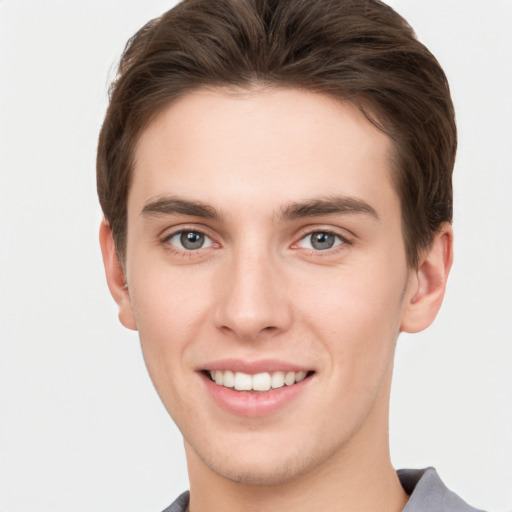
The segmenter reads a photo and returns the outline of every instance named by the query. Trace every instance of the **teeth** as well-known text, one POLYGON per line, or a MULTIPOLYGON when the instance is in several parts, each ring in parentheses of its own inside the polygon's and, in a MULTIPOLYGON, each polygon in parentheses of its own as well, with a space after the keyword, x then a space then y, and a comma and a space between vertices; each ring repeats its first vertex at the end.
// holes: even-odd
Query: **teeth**
POLYGON ((279 388, 284 386, 285 380, 284 372, 280 371, 279 371, 272 373, 271 382, 271 387, 274 389, 279 388))
POLYGON ((295 379, 295 383, 296 381, 297 383, 301 381, 306 377, 307 373, 303 371, 299 371, 301 372, 297 372, 295 379))
POLYGON ((248 391, 252 389, 252 377, 249 375, 241 372, 237 372, 235 375, 235 383, 234 387, 236 390, 243 391, 248 391))
POLYGON ((229 387, 231 388, 235 386, 235 375, 231 370, 230 372, 229 370, 224 372, 223 380, 223 384, 225 387, 229 387))
POLYGON ((252 377, 252 389, 256 391, 268 391, 271 387, 271 378, 270 374, 265 372, 266 373, 261 373, 257 374, 252 377))
POLYGON ((297 372, 289 371, 291 372, 278 371, 270 373, 264 372, 252 375, 241 372, 215 370, 208 373, 215 383, 229 388, 234 388, 239 391, 266 391, 292 385, 305 379, 307 372, 301 371, 297 372))
POLYGON ((295 382, 295 372, 289 372, 285 375, 284 382, 287 386, 293 385, 295 382))

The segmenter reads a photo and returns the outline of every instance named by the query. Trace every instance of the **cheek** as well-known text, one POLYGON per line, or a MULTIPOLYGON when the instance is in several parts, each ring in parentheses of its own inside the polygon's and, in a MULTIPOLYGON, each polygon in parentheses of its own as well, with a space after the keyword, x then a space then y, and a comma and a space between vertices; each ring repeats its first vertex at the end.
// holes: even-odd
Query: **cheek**
POLYGON ((325 286, 321 289, 313 286, 307 287, 313 291, 304 303, 310 306, 303 307, 301 315, 315 333, 315 338, 323 340, 331 359, 331 371, 343 373, 350 385, 363 385, 363 378, 374 373, 379 374, 391 364, 401 322, 402 299, 405 282, 405 267, 395 270, 387 267, 384 272, 380 265, 365 265, 363 272, 355 268, 337 269, 328 279, 324 279, 325 286))
POLYGON ((133 276, 130 285, 130 294, 145 359, 148 366, 159 366, 164 364, 174 366, 182 364, 186 361, 184 357, 190 344, 201 337, 201 331, 205 328, 209 314, 211 299, 211 295, 204 279, 199 276, 192 276, 180 269, 164 268, 155 268, 133 276))
POLYGON ((203 331, 207 323, 209 295, 205 289, 199 291, 192 281, 180 278, 180 273, 173 274, 168 271, 145 272, 140 276, 133 276, 130 285, 132 304, 137 324, 143 356, 146 367, 154 386, 169 414, 180 424, 180 414, 189 409, 188 388, 192 389, 191 380, 194 374, 190 371, 195 341, 205 337, 203 331))

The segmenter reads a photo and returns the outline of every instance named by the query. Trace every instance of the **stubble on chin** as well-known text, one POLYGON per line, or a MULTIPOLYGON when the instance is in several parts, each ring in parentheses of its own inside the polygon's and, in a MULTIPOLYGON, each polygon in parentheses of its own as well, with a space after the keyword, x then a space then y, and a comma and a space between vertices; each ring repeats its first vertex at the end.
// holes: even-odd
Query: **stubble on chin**
POLYGON ((267 464, 255 463, 251 464, 249 461, 245 460, 242 454, 236 456, 236 449, 227 457, 220 454, 200 454, 189 445, 189 450, 193 450, 202 463, 213 473, 222 478, 237 484, 252 486, 276 486, 289 483, 312 471, 319 466, 322 462, 298 449, 292 456, 288 455, 288 460, 282 459, 267 464))

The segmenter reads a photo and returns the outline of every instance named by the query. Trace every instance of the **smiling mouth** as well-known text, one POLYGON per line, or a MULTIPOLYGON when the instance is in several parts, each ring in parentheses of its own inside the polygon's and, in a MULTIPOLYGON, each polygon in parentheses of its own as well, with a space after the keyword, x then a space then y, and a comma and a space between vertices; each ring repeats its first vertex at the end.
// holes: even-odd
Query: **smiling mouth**
POLYGON ((304 380, 315 372, 296 371, 286 371, 264 372, 253 374, 249 374, 242 372, 236 372, 229 370, 224 371, 220 370, 205 370, 204 373, 210 380, 221 386, 239 391, 254 392, 263 392, 288 386, 292 386, 304 380))

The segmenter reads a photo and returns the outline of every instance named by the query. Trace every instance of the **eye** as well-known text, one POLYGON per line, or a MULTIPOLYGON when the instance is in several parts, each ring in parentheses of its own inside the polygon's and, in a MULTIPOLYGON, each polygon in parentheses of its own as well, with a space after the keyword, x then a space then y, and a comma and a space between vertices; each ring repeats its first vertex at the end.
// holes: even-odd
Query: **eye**
POLYGON ((212 246, 213 243, 211 239, 203 233, 196 231, 187 230, 177 232, 171 235, 167 238, 167 242, 171 245, 181 250, 192 251, 212 246))
POLYGON ((343 244, 344 242, 341 236, 327 231, 317 231, 308 234, 302 238, 298 243, 298 246, 305 249, 311 249, 319 251, 323 251, 328 250, 343 244))

